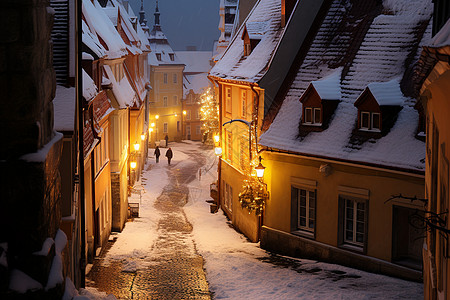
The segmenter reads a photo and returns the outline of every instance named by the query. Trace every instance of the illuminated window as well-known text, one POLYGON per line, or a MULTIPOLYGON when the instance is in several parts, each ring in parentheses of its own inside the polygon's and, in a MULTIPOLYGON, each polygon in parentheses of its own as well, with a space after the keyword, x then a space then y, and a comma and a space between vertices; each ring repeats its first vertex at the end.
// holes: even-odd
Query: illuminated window
POLYGON ((242 90, 241 93, 241 115, 244 119, 246 117, 247 111, 247 92, 246 90, 242 90))
POLYGON ((226 112, 231 113, 232 111, 232 98, 231 87, 226 87, 225 90, 225 97, 226 101, 225 102, 226 108, 226 112))

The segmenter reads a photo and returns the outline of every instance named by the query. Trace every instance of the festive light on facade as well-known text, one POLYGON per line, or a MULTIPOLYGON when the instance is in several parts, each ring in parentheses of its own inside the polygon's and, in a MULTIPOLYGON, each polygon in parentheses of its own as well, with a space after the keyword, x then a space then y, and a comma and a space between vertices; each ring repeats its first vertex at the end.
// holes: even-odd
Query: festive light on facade
POLYGON ((219 128, 219 112, 218 103, 214 94, 214 91, 209 87, 200 97, 201 103, 200 112, 202 124, 202 131, 207 135, 211 142, 213 132, 218 132, 219 128))

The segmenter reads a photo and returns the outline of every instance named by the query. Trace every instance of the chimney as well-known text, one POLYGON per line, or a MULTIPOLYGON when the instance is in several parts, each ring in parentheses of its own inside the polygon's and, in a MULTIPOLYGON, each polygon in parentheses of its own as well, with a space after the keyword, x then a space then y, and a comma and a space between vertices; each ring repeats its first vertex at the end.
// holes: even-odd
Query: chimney
POLYGON ((282 7, 281 8, 281 27, 285 27, 285 26, 288 21, 290 16, 291 15, 295 5, 296 1, 297 0, 282 0, 281 3, 282 7))

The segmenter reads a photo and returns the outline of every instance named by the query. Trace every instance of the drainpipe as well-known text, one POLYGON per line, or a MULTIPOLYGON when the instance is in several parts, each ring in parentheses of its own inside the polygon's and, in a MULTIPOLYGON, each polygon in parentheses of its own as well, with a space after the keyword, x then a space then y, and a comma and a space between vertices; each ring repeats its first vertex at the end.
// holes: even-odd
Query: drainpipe
POLYGON ((82 27, 81 18, 82 4, 81 0, 75 0, 76 2, 75 9, 76 21, 76 32, 75 36, 76 42, 75 44, 76 50, 75 64, 77 80, 77 89, 76 102, 77 124, 76 128, 78 135, 78 168, 79 186, 78 195, 79 199, 80 225, 81 236, 80 271, 80 285, 83 289, 85 286, 86 256, 85 250, 86 246, 85 232, 86 228, 85 223, 85 209, 84 180, 84 157, 83 124, 83 111, 82 100, 81 98, 83 94, 82 85, 82 73, 81 62, 82 58, 81 55, 82 27))

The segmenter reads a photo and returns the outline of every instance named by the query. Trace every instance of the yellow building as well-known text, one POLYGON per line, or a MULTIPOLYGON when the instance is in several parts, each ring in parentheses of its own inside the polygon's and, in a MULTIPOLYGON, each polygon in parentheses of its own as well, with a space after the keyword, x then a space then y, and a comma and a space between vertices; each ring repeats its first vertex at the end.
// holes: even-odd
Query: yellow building
POLYGON ((160 17, 158 6, 156 6, 155 14, 155 23, 149 37, 151 52, 149 55, 150 73, 150 83, 152 87, 150 94, 150 122, 155 124, 153 131, 151 133, 151 142, 153 145, 157 142, 164 141, 167 135, 169 141, 180 141, 182 138, 182 105, 181 101, 183 96, 183 75, 184 65, 177 57, 161 29, 159 17, 160 17))
POLYGON ((220 130, 222 154, 219 164, 219 177, 218 181, 220 207, 232 221, 234 226, 252 241, 257 242, 259 238, 261 223, 261 218, 255 211, 249 210, 239 201, 239 194, 244 190, 244 182, 253 174, 258 158, 256 144, 257 138, 260 134, 263 119, 266 115, 293 61, 313 23, 315 17, 324 1, 301 1, 293 11, 294 0, 284 1, 261 0, 257 2, 247 18, 234 36, 224 54, 209 73, 209 77, 215 84, 215 93, 218 97, 220 130), (287 25, 289 19, 291 25, 287 25))
POLYGON ((325 11, 310 45, 294 63, 295 67, 285 81, 286 90, 274 102, 267 115, 276 117, 266 118, 265 131, 259 138, 262 161, 267 170, 264 179, 271 197, 266 203, 261 234, 261 247, 282 254, 324 261, 421 282, 422 258, 424 202, 417 199, 424 199, 425 146, 419 133, 420 119, 411 88, 400 84, 409 78, 407 70, 412 64, 409 59, 429 37, 429 31, 419 28, 418 23, 428 25, 432 11, 425 3, 415 4, 395 11, 386 3, 367 1, 365 5, 348 9, 339 1, 333 1, 330 8, 325 11), (402 17, 420 8, 424 15, 414 19, 402 17), (351 43, 341 43, 335 36, 346 36, 351 43), (359 24, 347 23, 352 19, 359 24), (373 11, 380 12, 374 18, 373 11), (395 30, 395 40, 391 35, 395 30))
POLYGON ((448 236, 450 229, 448 222, 449 196, 449 165, 450 151, 447 143, 450 143, 450 125, 448 115, 450 111, 449 95, 450 91, 450 68, 448 63, 450 56, 450 42, 449 38, 450 28, 450 21, 445 22, 449 17, 449 13, 445 9, 446 1, 435 1, 434 30, 435 35, 429 44, 423 49, 416 72, 415 82, 419 95, 419 103, 423 108, 425 113, 426 127, 423 131, 426 135, 426 150, 425 197, 428 201, 425 221, 427 230, 426 243, 423 250, 424 282, 424 289, 425 299, 450 299, 450 277, 448 273, 450 269, 448 251, 448 236))

